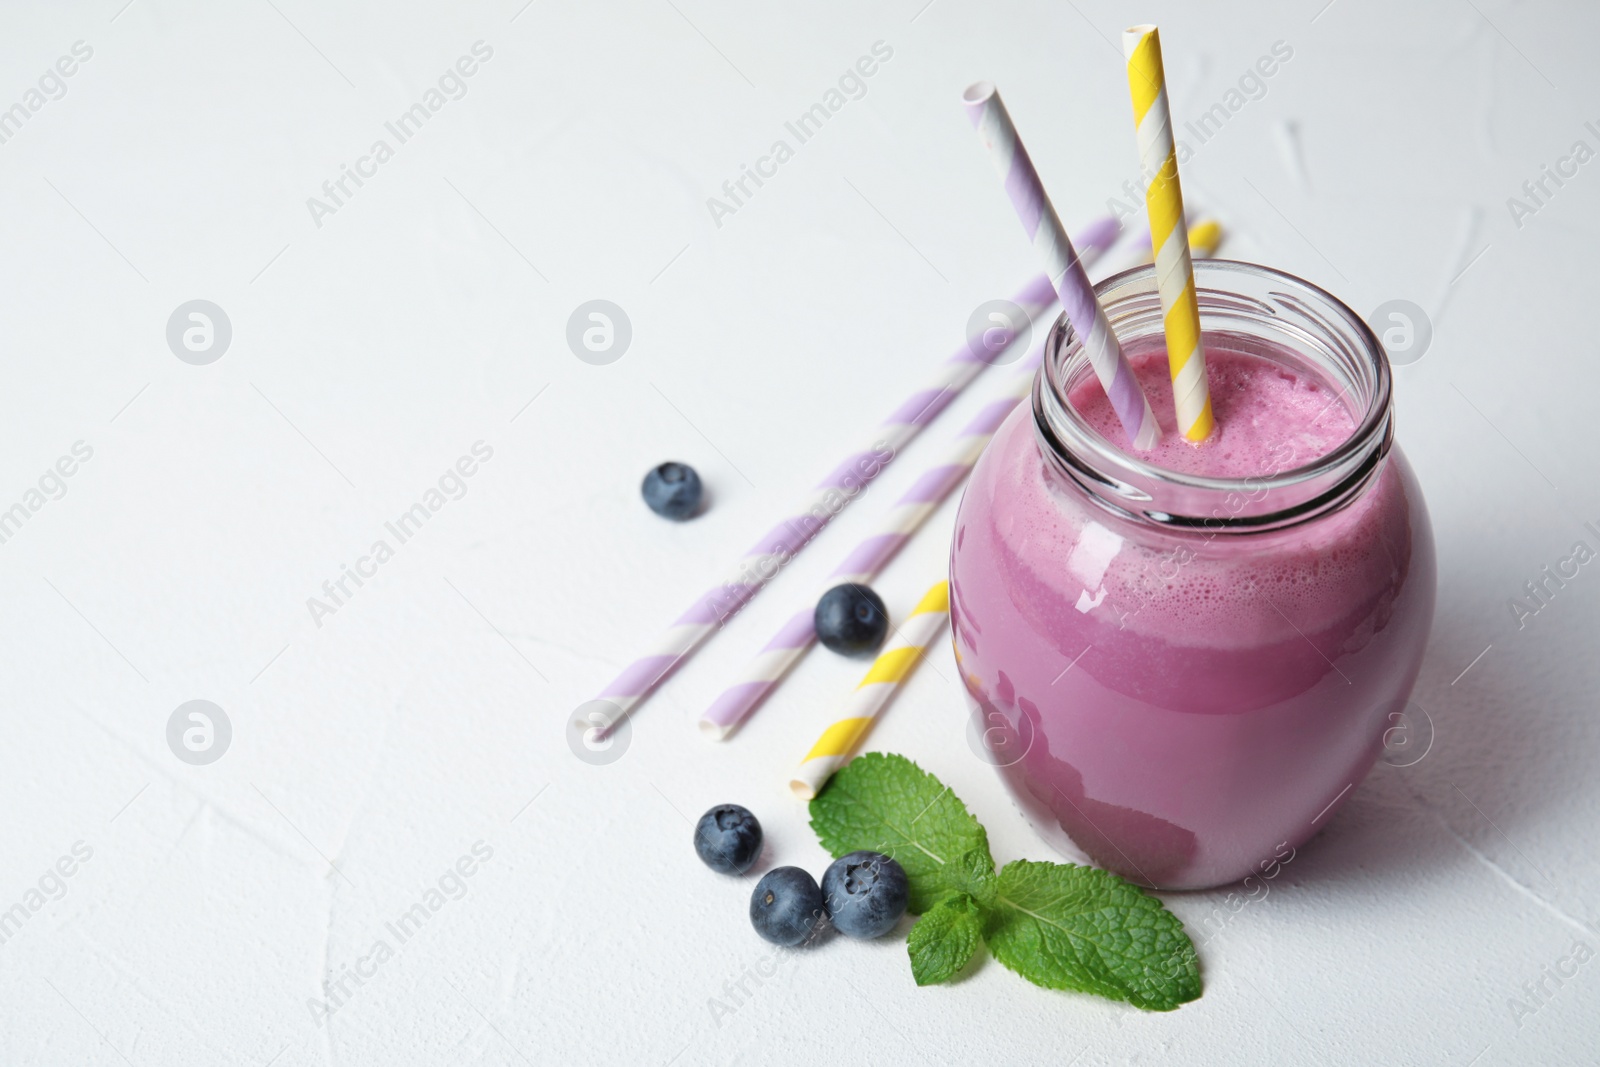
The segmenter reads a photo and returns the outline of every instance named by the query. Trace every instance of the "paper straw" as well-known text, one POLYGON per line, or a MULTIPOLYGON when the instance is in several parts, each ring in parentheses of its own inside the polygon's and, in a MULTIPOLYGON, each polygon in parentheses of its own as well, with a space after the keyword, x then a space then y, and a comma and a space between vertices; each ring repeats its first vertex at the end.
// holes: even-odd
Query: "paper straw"
MULTIPOLYGON (((820 592, 846 582, 868 583, 881 571, 952 491, 962 484, 995 431, 1019 402, 1028 397, 1043 355, 1043 337, 1019 365, 1002 393, 984 408, 955 437, 943 456, 923 473, 882 518, 875 529, 846 555, 824 582, 820 592)), ((722 692, 700 719, 701 730, 709 739, 723 741, 766 699, 815 641, 814 603, 807 603, 775 633, 732 685, 722 692)), ((1211 255, 1222 234, 1217 222, 1208 220, 1189 230, 1197 255, 1211 255), (1198 244, 1203 238, 1210 243, 1203 250, 1198 244)), ((1081 242, 1085 262, 1092 263, 1103 251, 1081 242)))
POLYGON ((796 797, 803 800, 812 800, 836 769, 845 762, 911 672, 924 656, 925 651, 944 626, 949 614, 948 581, 941 581, 928 591, 906 619, 890 645, 876 660, 851 697, 842 715, 828 727, 796 769, 788 785, 796 797))
POLYGON ((1164 316, 1164 326, 1178 428, 1185 438, 1195 443, 1207 439, 1214 425, 1201 338, 1198 307, 1157 27, 1144 24, 1124 31, 1123 39, 1142 175, 1146 181, 1146 202, 1158 288, 1164 316))
POLYGON ((1220 223, 1214 219, 1207 218, 1188 229, 1188 240, 1191 256, 1207 258, 1215 255, 1222 242, 1224 234, 1220 223))
POLYGON ((968 87, 963 96, 968 114, 999 173, 1025 231, 1045 267, 1065 311, 1134 449, 1149 449, 1159 437, 1159 427, 1146 398, 1095 295, 1082 262, 1066 234, 993 83, 980 82, 968 87))
MULTIPOLYGON (((732 617, 858 493, 990 363, 992 350, 970 339, 940 366, 931 380, 898 406, 863 445, 851 453, 805 497, 798 508, 768 531, 719 582, 701 595, 641 656, 629 664, 595 699, 614 708, 615 720, 595 732, 605 737, 710 635, 732 617)), ((1048 278, 1041 276, 1030 281, 1013 299, 1033 319, 1053 305, 1054 293, 1048 278)), ((1114 242, 1119 226, 1115 219, 1102 219, 1091 226, 1088 236, 1102 250, 1114 242)), ((593 729, 593 723, 580 718, 576 723, 585 730, 593 729)))
MULTIPOLYGON (((1189 242, 1192 257, 1207 258, 1215 255, 1224 237, 1224 232, 1219 222, 1212 218, 1206 218, 1188 228, 1189 242)), ((1115 273, 1150 263, 1153 257, 1149 230, 1147 226, 1130 246, 1131 256, 1123 265, 1111 273, 1115 273)))

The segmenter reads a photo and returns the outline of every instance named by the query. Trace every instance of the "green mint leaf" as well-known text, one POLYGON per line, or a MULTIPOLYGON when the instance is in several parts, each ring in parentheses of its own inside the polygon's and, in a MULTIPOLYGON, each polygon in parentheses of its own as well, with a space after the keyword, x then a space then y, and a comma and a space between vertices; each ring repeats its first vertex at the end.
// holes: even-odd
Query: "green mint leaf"
POLYGON ((912 928, 908 938, 908 948, 915 982, 919 986, 941 983, 955 976, 965 967, 977 950, 982 938, 983 914, 979 904, 966 894, 960 894, 941 902, 924 914, 912 928))
POLYGON ((877 851, 895 858, 906 871, 910 885, 909 911, 920 915, 957 892, 970 892, 975 880, 974 870, 994 872, 985 830, 947 787, 906 758, 895 754, 865 753, 838 771, 819 795, 810 802, 811 825, 823 846, 837 858, 855 850, 877 851))
POLYGON ((942 880, 956 892, 970 897, 982 909, 988 909, 994 901, 998 879, 994 869, 993 860, 986 846, 968 851, 946 865, 942 880))
POLYGON ((994 904, 986 912, 985 940, 1000 963, 1041 987, 1094 993, 1148 1010, 1169 1011, 1200 996, 1201 986, 1195 950, 1180 921, 1145 891, 1108 872, 1078 865, 1015 861, 999 871, 994 904))

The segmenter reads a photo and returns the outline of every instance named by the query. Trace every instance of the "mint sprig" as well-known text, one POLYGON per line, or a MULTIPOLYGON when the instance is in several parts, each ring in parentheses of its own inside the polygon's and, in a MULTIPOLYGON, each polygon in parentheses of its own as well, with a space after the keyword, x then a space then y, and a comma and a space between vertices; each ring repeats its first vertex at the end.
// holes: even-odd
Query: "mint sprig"
POLYGON ((900 755, 868 752, 842 768, 810 805, 811 822, 822 844, 836 857, 861 849, 883 852, 899 861, 910 881, 910 911, 922 916, 907 938, 913 976, 918 986, 945 982, 963 971, 983 941, 1003 965, 1042 987, 1092 993, 1148 1010, 1167 1011, 1201 994, 1197 955, 1179 920, 1140 888, 1107 871, 1073 864, 1014 861, 996 874, 985 831, 960 800, 935 777, 900 755))

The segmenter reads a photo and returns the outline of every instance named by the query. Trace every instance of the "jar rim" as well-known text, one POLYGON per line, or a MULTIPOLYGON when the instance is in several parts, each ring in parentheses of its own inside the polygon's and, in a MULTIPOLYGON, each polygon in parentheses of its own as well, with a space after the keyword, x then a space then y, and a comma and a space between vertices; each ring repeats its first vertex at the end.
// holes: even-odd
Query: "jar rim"
MULTIPOLYGON (((1337 388, 1340 400, 1348 393, 1365 406, 1349 405, 1356 426, 1348 438, 1326 454, 1308 462, 1260 476, 1215 477, 1171 470, 1147 461, 1095 431, 1067 398, 1092 369, 1081 342, 1063 312, 1051 329, 1034 389, 1035 423, 1041 445, 1063 471, 1103 505, 1127 517, 1177 529, 1202 528, 1217 532, 1249 532, 1293 525, 1346 504, 1381 465, 1392 443, 1392 371, 1385 351, 1368 324, 1339 299, 1313 283, 1274 268, 1238 260, 1206 259, 1193 262, 1204 337, 1215 332, 1206 325, 1254 326, 1249 335, 1291 352, 1337 388), (1224 516, 1206 504, 1244 492, 1261 498, 1224 516)), ((1126 342, 1132 319, 1142 315, 1147 337, 1150 313, 1160 314, 1152 264, 1118 272, 1094 286, 1114 332, 1126 342)))

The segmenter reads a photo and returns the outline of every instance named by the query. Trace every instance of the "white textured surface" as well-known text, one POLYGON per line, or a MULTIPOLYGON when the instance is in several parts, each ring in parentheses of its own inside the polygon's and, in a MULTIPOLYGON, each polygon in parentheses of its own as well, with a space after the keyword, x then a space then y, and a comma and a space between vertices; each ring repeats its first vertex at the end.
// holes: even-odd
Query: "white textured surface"
MULTIPOLYGON (((1519 631, 1506 603, 1600 519, 1592 414, 1600 381, 1593 326, 1600 164, 1592 161, 1518 228, 1505 200, 1580 139, 1599 149, 1600 73, 1591 62, 1600 16, 1589 4, 1298 0, 1287 4, 1077 3, 714 4, 707 0, 346 5, 98 0, 0 13, 0 108, 81 38, 95 54, 0 150, 1 507, 81 439, 95 454, 0 550, 4 772, 0 777, 0 911, 81 840, 94 855, 0 946, 0 1060, 7 1064, 796 1063, 1561 1063, 1593 1058, 1600 964, 1591 961, 1540 1005, 1523 990, 1581 940, 1600 947, 1596 688, 1600 582, 1591 563, 1519 631), (955 987, 915 990, 898 941, 787 955, 727 1018, 707 1004, 769 956, 742 918, 751 882, 710 877, 692 857, 687 819, 723 799, 757 810, 778 863, 824 865, 784 776, 861 668, 816 652, 733 744, 710 746, 693 727, 703 706, 984 397, 979 387, 637 716, 630 750, 607 768, 581 763, 562 740, 562 722, 960 336, 969 309, 1028 276, 1028 252, 957 103, 969 80, 997 79, 1068 224, 1096 215, 1136 164, 1117 30, 1160 21, 1177 121, 1195 119, 1280 39, 1295 54, 1185 167, 1186 191, 1230 225, 1230 254, 1272 262, 1325 284, 1362 311, 1405 297, 1435 316, 1433 350, 1398 374, 1399 433, 1425 487, 1440 545, 1440 608, 1417 697, 1438 727, 1434 750, 1413 768, 1379 767, 1327 830, 1202 950, 1206 996, 1168 1016, 1033 988, 991 962, 955 987), (752 200, 716 228, 704 203, 880 39, 894 56, 752 200), (495 452, 454 500, 319 629, 304 604, 480 439, 495 452), (480 38, 494 57, 320 229, 305 204, 480 38), (306 1008, 328 968, 342 974, 479 840, 494 855, 321 1027, 306 1008), (715 506, 683 527, 657 521, 636 499, 640 475, 669 456, 698 465, 715 506), (163 738, 173 708, 195 697, 220 703, 235 728, 231 750, 210 767, 180 764, 163 738), (226 308, 235 338, 220 362, 197 368, 173 358, 162 332, 174 307, 197 297, 226 308), (626 308, 635 340, 620 363, 590 367, 565 348, 567 315, 595 296, 626 308)), ((988 824, 998 859, 1047 856, 968 745, 951 663, 919 673, 872 739, 937 771, 988 824)), ((891 606, 910 603, 942 565, 949 507, 878 583, 891 606)), ((1192 927, 1225 899, 1214 893, 1167 898, 1192 927)))

